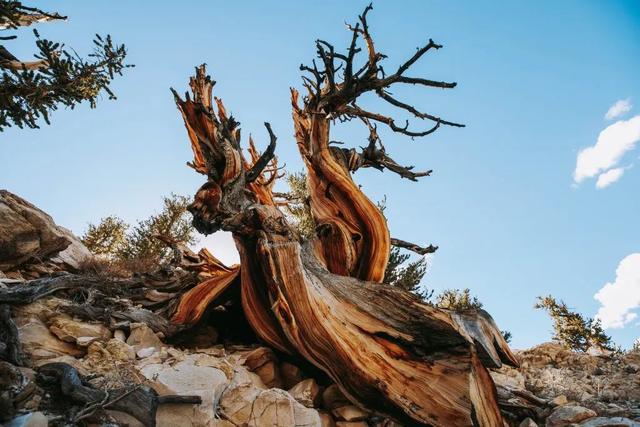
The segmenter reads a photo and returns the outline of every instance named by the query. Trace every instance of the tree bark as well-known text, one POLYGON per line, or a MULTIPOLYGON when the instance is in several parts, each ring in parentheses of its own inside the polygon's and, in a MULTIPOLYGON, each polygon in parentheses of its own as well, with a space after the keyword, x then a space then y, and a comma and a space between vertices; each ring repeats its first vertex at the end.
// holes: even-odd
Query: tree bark
POLYGON ((385 217, 354 182, 350 173, 365 165, 386 169, 412 179, 428 175, 398 165, 386 154, 372 122, 383 123, 396 132, 413 137, 427 135, 442 125, 463 126, 419 111, 389 96, 385 89, 399 82, 447 88, 456 84, 406 77, 404 73, 425 52, 442 47, 431 41, 401 66, 395 74, 385 77, 378 63, 384 56, 376 52, 366 22, 367 7, 358 24, 350 28, 354 36, 347 54, 338 54, 330 44, 319 39, 316 46, 324 68, 301 66, 313 76, 304 80, 308 93, 299 106, 298 91, 292 90, 293 119, 297 145, 307 168, 311 210, 318 229, 315 237, 308 241, 302 239, 273 201, 271 189, 279 171, 274 157, 275 137, 269 125, 270 146, 260 156, 250 140, 250 159, 246 159, 241 149, 239 123, 227 114, 222 101, 216 98, 217 112, 212 101, 213 84, 202 65, 190 82, 192 95, 187 93, 184 100, 174 91, 194 152, 194 162, 189 165, 207 177, 190 207, 196 228, 204 234, 224 230, 232 232, 240 254, 240 280, 243 308, 250 324, 260 338, 276 349, 300 355, 328 374, 354 403, 409 425, 460 426, 503 426, 495 389, 487 368, 518 364, 492 318, 482 310, 455 312, 429 306, 412 294, 381 283, 388 258, 391 241, 385 217), (368 91, 423 120, 432 120, 436 125, 422 132, 396 125, 393 119, 363 110, 355 104, 358 97, 368 91), (331 146, 330 127, 332 120, 362 120, 369 129, 369 146, 361 152, 331 146), (363 38, 369 55, 366 65, 356 72, 353 68, 358 39, 363 38), (344 70, 339 82, 338 70, 344 70))

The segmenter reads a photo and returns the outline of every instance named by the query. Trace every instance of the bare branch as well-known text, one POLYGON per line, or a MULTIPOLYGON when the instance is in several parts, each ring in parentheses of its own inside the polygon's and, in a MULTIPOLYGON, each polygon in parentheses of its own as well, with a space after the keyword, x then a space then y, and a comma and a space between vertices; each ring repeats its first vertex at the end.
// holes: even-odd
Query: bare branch
POLYGON ((439 127, 441 123, 438 120, 435 125, 430 129, 421 132, 417 132, 408 130, 408 121, 404 127, 397 126, 393 118, 376 113, 374 113, 364 110, 357 106, 354 105, 347 107, 343 110, 344 114, 350 115, 356 117, 365 118, 386 124, 392 131, 412 137, 423 137, 436 131, 439 127))
POLYGON ((392 97, 387 93, 383 90, 379 89, 376 92, 379 96, 391 104, 404 110, 408 111, 418 118, 431 120, 437 122, 438 124, 442 124, 457 127, 465 127, 465 125, 453 122, 447 121, 435 116, 425 113, 420 112, 412 106, 399 101, 392 97))
POLYGON ((409 250, 420 255, 424 255, 426 254, 433 253, 439 248, 436 246, 430 245, 426 247, 422 247, 416 244, 399 239, 395 238, 391 238, 391 245, 397 247, 409 250))
POLYGON ((428 51, 433 48, 438 49, 442 48, 442 45, 434 43, 432 39, 429 39, 429 43, 425 46, 421 48, 419 48, 412 58, 411 58, 399 67, 396 73, 397 75, 401 75, 428 51))
POLYGON ((246 174, 246 182, 248 183, 252 182, 259 177, 263 170, 272 159, 273 159, 275 150, 277 137, 275 135, 272 130, 270 123, 265 122, 265 127, 266 127, 270 137, 270 142, 267 148, 260 157, 246 174))
POLYGON ((436 81, 427 79, 419 78, 414 78, 402 76, 395 78, 394 83, 400 83, 415 84, 433 87, 444 88, 455 88, 458 84, 455 82, 450 82, 436 81))

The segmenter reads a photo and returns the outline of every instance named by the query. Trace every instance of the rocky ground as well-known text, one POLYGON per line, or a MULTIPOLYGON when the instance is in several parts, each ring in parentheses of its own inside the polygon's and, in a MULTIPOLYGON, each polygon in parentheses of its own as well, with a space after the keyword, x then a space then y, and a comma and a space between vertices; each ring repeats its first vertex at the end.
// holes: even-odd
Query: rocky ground
MULTIPOLYGON (((301 360, 278 354, 252 340, 220 338, 218 332, 230 326, 210 321, 183 333, 180 340, 170 337, 155 325, 126 318, 116 321, 111 317, 92 320, 73 314, 74 295, 61 292, 18 304, 0 304, 0 327, 0 423, 6 426, 109 425, 146 425, 130 414, 115 409, 135 392, 142 390, 155 399, 157 410, 154 418, 157 426, 292 426, 391 427, 399 425, 353 405, 325 375, 301 360), (79 374, 81 386, 105 396, 101 401, 86 402, 60 379, 53 382, 47 373, 66 365, 79 374), (161 396, 188 396, 183 403, 166 403, 161 396), (20 352, 12 347, 10 336, 19 336, 20 352)), ((555 343, 546 343, 518 353, 520 368, 503 368, 492 373, 498 388, 499 400, 510 423, 517 426, 640 426, 640 353, 608 354, 576 354, 555 343)), ((77 238, 68 231, 56 225, 48 215, 16 196, 4 191, 0 193, 0 293, 11 291, 33 279, 52 277, 78 272, 91 255, 77 238)), ((136 302, 118 300, 118 307, 133 306, 136 302)), ((157 292, 151 296, 157 299, 163 295, 157 292)))

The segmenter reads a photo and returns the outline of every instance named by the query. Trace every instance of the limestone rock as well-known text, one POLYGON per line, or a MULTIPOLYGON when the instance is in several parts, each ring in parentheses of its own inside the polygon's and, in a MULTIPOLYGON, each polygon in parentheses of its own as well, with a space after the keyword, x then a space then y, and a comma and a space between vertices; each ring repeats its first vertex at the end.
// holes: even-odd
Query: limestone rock
POLYGON ((46 260, 57 255, 73 244, 75 248, 61 257, 60 262, 78 265, 89 252, 80 241, 68 230, 55 224, 50 216, 27 201, 5 190, 0 190, 0 239, 0 270, 7 271, 33 260, 46 260))
POLYGON ((72 235, 73 238, 70 245, 67 248, 60 252, 55 256, 51 258, 51 262, 60 266, 67 271, 69 270, 76 271, 80 269, 84 261, 92 257, 92 254, 83 243, 72 235))
POLYGON ((538 424, 534 421, 531 418, 527 417, 519 424, 519 427, 538 427, 538 424))
POLYGON ((334 427, 337 425, 336 424, 333 418, 329 413, 321 411, 319 411, 319 414, 321 422, 321 427, 334 427))
POLYGON ((332 384, 323 391, 322 396, 322 402, 324 408, 330 411, 338 407, 349 405, 351 404, 336 384, 332 384))
POLYGON ((582 422, 579 425, 583 427, 640 427, 640 422, 632 420, 628 418, 618 417, 606 418, 608 417, 595 417, 582 422))
POLYGON ((289 389, 300 382, 304 379, 301 369, 297 366, 288 362, 284 362, 280 364, 279 369, 283 384, 285 388, 289 389))
POLYGON ((137 357, 143 359, 151 356, 157 352, 156 348, 152 347, 145 347, 147 348, 142 348, 136 352, 137 357))
POLYGON ((257 374, 267 387, 282 387, 282 382, 278 368, 277 359, 275 355, 271 349, 265 347, 261 347, 254 350, 246 356, 245 364, 249 370, 257 374))
POLYGON ((490 373, 492 378, 497 385, 505 387, 509 387, 521 389, 525 389, 525 379, 523 375, 516 369, 506 366, 497 371, 491 371, 490 373))
POLYGON ((157 416, 157 427, 189 426, 206 427, 215 425, 216 417, 215 409, 223 391, 227 388, 229 381, 226 376, 221 370, 208 366, 197 366, 198 355, 188 355, 185 359, 174 364, 164 363, 149 364, 141 368, 140 372, 150 381, 150 385, 161 395, 167 394, 186 395, 199 395, 202 399, 202 405, 189 405, 173 404, 159 405, 157 416))
POLYGON ((594 411, 584 407, 578 406, 561 406, 556 408, 546 420, 546 427, 562 427, 577 423, 590 418, 596 417, 597 414, 594 411))
POLYGON ((126 341, 126 343, 133 347, 136 352, 142 349, 152 347, 158 350, 164 346, 162 342, 154 332, 146 324, 138 323, 133 323, 131 326, 131 332, 126 341))
POLYGON ((126 342, 126 336, 124 331, 119 329, 114 331, 114 338, 118 339, 119 341, 126 342))
POLYGON ((66 355, 77 357, 83 356, 86 352, 72 344, 63 341, 51 333, 49 329, 43 321, 39 318, 37 314, 32 312, 34 307, 39 307, 44 310, 39 314, 45 313, 45 302, 39 304, 31 304, 28 309, 21 310, 21 308, 16 310, 15 321, 19 331, 20 339, 24 350, 31 358, 35 362, 40 360, 51 359, 66 355))
POLYGON ((332 410, 333 415, 340 420, 353 422, 358 421, 364 421, 369 415, 369 413, 354 405, 347 405, 345 406, 339 407, 332 410))
POLYGON ((224 393, 220 402, 220 410, 224 417, 236 425, 259 426, 270 426, 290 427, 298 426, 321 427, 320 416, 316 410, 308 408, 299 403, 286 391, 278 389, 260 389, 261 382, 257 384, 252 378, 253 374, 240 367, 236 367, 236 374, 228 388, 224 393))
POLYGON ((320 389, 317 383, 313 378, 309 378, 300 382, 290 389, 289 392, 293 398, 302 404, 307 407, 315 407, 319 399, 320 393, 320 389))
POLYGON ((31 412, 12 419, 3 426, 8 427, 48 427, 48 422, 47 417, 41 412, 31 412))
POLYGON ((78 339, 82 337, 107 340, 111 338, 111 331, 103 325, 84 322, 74 320, 69 316, 63 314, 50 319, 49 330, 60 339, 65 342, 78 343, 78 339))
POLYGON ((562 394, 557 396, 549 402, 553 406, 562 406, 567 404, 568 402, 568 400, 566 396, 562 394))
POLYGON ((336 427, 368 427, 367 423, 363 421, 352 421, 354 422, 346 421, 339 421, 336 423, 336 427))

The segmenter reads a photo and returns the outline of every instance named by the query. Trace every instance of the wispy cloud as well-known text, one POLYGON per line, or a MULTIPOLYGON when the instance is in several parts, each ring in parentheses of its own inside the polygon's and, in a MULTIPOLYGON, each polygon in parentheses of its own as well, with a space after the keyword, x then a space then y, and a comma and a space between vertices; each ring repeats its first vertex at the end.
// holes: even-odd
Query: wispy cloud
POLYGON ((617 117, 631 110, 632 106, 631 102, 629 98, 623 100, 619 100, 610 107, 605 115, 605 119, 612 120, 617 117))
POLYGON ((605 188, 619 180, 622 176, 624 174, 625 168, 615 168, 607 171, 599 175, 596 184, 596 188, 601 189, 605 188))
POLYGON ((617 268, 615 281, 611 283, 607 283, 595 294, 594 298, 601 304, 596 317, 600 319, 604 328, 621 328, 638 317, 638 314, 633 311, 640 307, 640 253, 634 253, 624 258, 619 264, 617 268))
MULTIPOLYGON (((597 141, 595 145, 583 149, 578 153, 574 175, 574 180, 577 185, 588 178, 592 178, 617 166, 625 153, 634 149, 636 145, 640 140, 640 115, 637 115, 628 120, 620 120, 608 126, 600 132, 597 141)), ((619 178, 623 174, 619 172, 614 172, 620 174, 619 178)))

